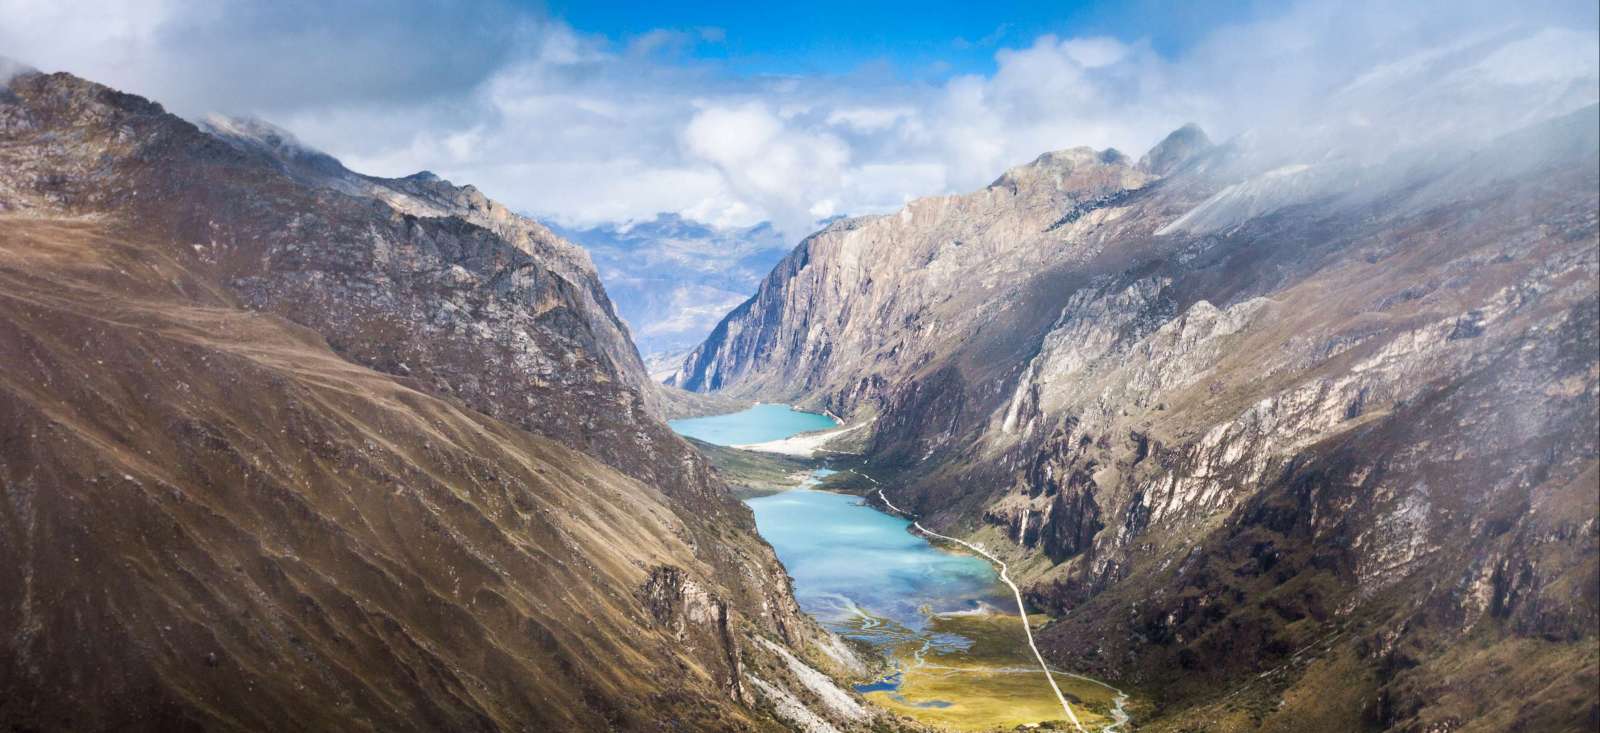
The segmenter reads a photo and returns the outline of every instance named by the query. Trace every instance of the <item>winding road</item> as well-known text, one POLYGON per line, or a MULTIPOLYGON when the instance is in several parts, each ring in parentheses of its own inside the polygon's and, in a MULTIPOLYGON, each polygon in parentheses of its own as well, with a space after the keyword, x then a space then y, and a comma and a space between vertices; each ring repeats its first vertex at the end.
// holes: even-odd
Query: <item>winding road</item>
MULTIPOLYGON (((1007 564, 978 546, 960 539, 939 534, 924 527, 909 513, 895 506, 886 496, 880 486, 878 493, 884 504, 896 513, 911 519, 913 527, 927 535, 962 545, 992 562, 999 568, 999 577, 1013 592, 1017 603, 1019 616, 1022 622, 1030 649, 1038 662, 1068 718, 1080 733, 1087 733, 1056 681, 1051 671, 1035 643, 1026 614, 1025 607, 1019 588, 1009 577, 1007 564)), ((877 485, 877 481, 868 476, 852 469, 853 473, 866 479, 877 485)))

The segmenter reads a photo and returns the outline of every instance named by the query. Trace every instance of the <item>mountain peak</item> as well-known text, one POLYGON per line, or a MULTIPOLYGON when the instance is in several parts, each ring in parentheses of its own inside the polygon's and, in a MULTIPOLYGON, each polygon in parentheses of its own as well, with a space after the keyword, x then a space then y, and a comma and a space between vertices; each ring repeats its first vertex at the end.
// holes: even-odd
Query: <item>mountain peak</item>
POLYGON ((261 154, 277 162, 286 172, 306 180, 322 178, 338 179, 349 174, 342 164, 330 155, 303 143, 290 131, 257 117, 237 117, 213 113, 206 116, 195 124, 200 130, 240 151, 261 154))
POLYGON ((1164 176, 1180 167, 1198 155, 1213 147, 1213 143, 1202 129, 1190 121, 1168 135, 1140 159, 1138 167, 1155 175, 1164 176))
POLYGON ((1097 150, 1086 145, 1043 153, 1029 163, 1011 168, 990 184, 989 188, 1007 188, 1013 191, 1037 181, 1053 181, 1056 185, 1071 188, 1076 187, 1073 180, 1081 177, 1084 172, 1111 167, 1131 168, 1131 161, 1122 153, 1114 148, 1097 150))

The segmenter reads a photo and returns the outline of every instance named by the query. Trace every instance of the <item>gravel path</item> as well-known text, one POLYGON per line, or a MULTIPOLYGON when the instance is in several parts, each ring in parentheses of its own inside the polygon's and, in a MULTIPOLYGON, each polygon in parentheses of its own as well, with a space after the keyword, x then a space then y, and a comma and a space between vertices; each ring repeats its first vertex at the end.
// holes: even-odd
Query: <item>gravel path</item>
MULTIPOLYGON (((986 558, 999 568, 999 577, 1013 591, 1029 646, 1038 663, 1068 718, 1080 733, 1087 733, 1056 681, 1035 643, 1027 617, 1020 589, 1009 577, 1007 563, 988 553, 979 546, 956 538, 943 535, 929 530, 913 519, 912 524, 917 530, 927 535, 959 544, 986 558)), ((886 506, 898 514, 911 518, 911 514, 900 509, 890 502, 880 487, 878 491, 880 498, 886 506)), ((876 480, 857 471, 853 472, 877 484, 876 480)))

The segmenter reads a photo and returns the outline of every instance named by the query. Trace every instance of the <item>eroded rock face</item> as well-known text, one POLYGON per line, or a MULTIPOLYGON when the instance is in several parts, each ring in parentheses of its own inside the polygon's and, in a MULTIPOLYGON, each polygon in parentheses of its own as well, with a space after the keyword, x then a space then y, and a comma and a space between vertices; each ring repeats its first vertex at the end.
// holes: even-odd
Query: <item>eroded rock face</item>
POLYGON ((824 405, 849 417, 876 416, 868 458, 899 504, 1016 558, 1044 555, 1029 581, 1031 601, 1066 618, 1041 635, 1058 660, 1169 690, 1172 715, 1233 716, 1209 705, 1238 686, 1286 719, 1320 714, 1330 725, 1414 729, 1437 717, 1572 722, 1595 714, 1571 681, 1595 679, 1595 658, 1571 651, 1600 625, 1596 565, 1597 298, 1600 117, 1593 107, 1468 151, 1388 168, 1330 164, 1252 169, 1247 149, 1211 146, 1197 129, 1180 129, 1133 167, 1119 153, 1066 150, 1008 173, 983 192, 915 201, 899 214, 840 223, 807 239, 683 366, 681 385, 824 405), (1487 689, 1497 663, 1515 666, 1523 709, 1438 697, 1451 664, 1468 671, 1457 683, 1487 689), (1304 706, 1328 675, 1366 680, 1339 713, 1304 706))
POLYGON ((721 654, 726 667, 723 677, 730 693, 734 698, 748 704, 752 700, 744 687, 744 674, 740 647, 727 604, 697 583, 680 567, 664 565, 655 567, 639 592, 643 603, 657 624, 669 630, 679 641, 709 646, 721 654))
POLYGON ((1025 472, 1018 492, 1000 498, 991 504, 984 515, 984 520, 1000 525, 1019 545, 1038 549, 1057 563, 1090 549, 1092 540, 1104 527, 1095 498, 1097 487, 1094 476, 1097 465, 1094 458, 1085 456, 1086 450, 1094 448, 1092 437, 1075 431, 1076 425, 1068 425, 1054 435, 1025 472))

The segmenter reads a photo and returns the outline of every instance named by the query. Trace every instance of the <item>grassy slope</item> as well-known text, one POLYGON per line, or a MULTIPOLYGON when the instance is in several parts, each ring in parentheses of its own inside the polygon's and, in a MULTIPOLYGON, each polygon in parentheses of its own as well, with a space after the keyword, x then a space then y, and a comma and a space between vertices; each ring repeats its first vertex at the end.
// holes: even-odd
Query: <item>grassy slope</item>
POLYGON ((700 568, 664 496, 589 458, 340 359, 314 334, 273 317, 244 312, 162 246, 143 244, 81 222, 6 220, 0 230, 0 447, 0 587, 14 589, 0 605, 7 663, 0 664, 0 720, 40 728, 457 729, 515 728, 533 721, 550 729, 653 728, 673 719, 693 729, 757 725, 720 690, 726 675, 650 624, 630 594, 657 563, 700 568))
POLYGON ((773 494, 797 487, 808 477, 811 471, 820 465, 817 461, 803 458, 724 447, 689 438, 689 442, 703 453, 740 498, 748 498, 773 494))
MULTIPOLYGON (((932 724, 959 731, 1012 730, 1018 726, 1046 722, 1069 728, 1059 704, 1027 648, 1019 620, 1010 614, 936 616, 931 624, 934 632, 956 634, 972 641, 972 647, 956 654, 930 650, 917 659, 918 645, 906 645, 893 651, 904 670, 902 684, 896 692, 874 692, 867 697, 893 711, 932 724), (952 702, 949 707, 917 706, 931 701, 952 702)), ((1109 722, 1114 693, 1108 688, 1073 677, 1057 674, 1057 680, 1083 723, 1092 729, 1109 722)))
POLYGON ((675 419, 734 413, 748 408, 755 404, 751 401, 733 398, 722 395, 690 392, 666 385, 654 385, 664 414, 667 419, 675 419))

